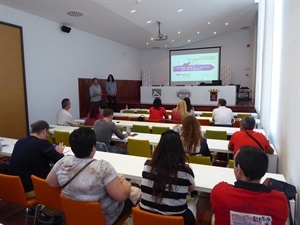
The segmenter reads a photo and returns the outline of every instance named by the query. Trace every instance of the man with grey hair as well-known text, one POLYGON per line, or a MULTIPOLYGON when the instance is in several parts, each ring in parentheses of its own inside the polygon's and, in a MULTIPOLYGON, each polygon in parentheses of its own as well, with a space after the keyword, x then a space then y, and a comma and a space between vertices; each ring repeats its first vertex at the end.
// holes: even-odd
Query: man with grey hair
POLYGON ((239 148, 246 145, 260 148, 268 154, 272 154, 274 153, 274 149, 270 146, 269 142, 263 134, 258 132, 254 131, 253 130, 255 126, 255 119, 252 117, 244 117, 241 121, 240 127, 240 131, 235 132, 232 136, 229 142, 228 147, 229 150, 234 151, 234 155, 235 155, 239 148))
POLYGON ((57 123, 57 125, 70 126, 77 126, 80 124, 78 124, 70 113, 69 110, 71 107, 71 103, 70 99, 66 98, 64 98, 61 103, 62 107, 63 108, 59 110, 56 115, 57 123))

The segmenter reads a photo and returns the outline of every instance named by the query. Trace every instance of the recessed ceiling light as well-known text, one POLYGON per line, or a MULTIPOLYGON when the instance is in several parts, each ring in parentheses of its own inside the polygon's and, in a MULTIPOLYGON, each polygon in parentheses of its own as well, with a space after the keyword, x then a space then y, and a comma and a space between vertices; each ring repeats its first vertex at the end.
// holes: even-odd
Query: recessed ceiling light
POLYGON ((225 23, 226 27, 228 24, 229 23, 225 23))
POLYGON ((183 10, 184 9, 179 9, 178 12, 182 12, 183 10))
POLYGON ((200 34, 200 31, 198 31, 197 34, 200 34))
POLYGON ((70 11, 66 13, 68 15, 74 17, 79 17, 83 16, 83 13, 82 13, 78 11, 70 11))
POLYGON ((216 34, 216 32, 213 33, 216 34))
POLYGON ((164 46, 167 47, 167 45, 164 46))
POLYGON ((207 23, 210 24, 210 22, 207 23))
POLYGON ((147 41, 146 45, 150 44, 148 43, 147 41))
POLYGON ((147 21, 148 24, 152 22, 150 19, 149 21, 147 21))
POLYGON ((131 10, 130 13, 132 13, 136 12, 136 10, 131 10))
POLYGON ((182 32, 178 31, 178 35, 179 34, 182 32))
POLYGON ((152 41, 154 38, 151 38, 152 41))
POLYGON ((191 40, 188 40, 189 43, 191 40))
POLYGON ((174 39, 172 39, 172 42, 174 42, 174 39))

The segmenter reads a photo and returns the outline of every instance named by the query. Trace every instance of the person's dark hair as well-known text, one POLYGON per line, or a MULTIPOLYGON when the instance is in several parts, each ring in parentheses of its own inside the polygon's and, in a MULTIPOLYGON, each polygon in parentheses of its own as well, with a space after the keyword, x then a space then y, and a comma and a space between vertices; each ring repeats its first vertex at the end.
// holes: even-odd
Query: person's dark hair
POLYGON ((112 79, 111 83, 112 82, 114 82, 114 76, 111 74, 109 74, 106 81, 110 82, 109 77, 113 78, 112 79))
POLYGON ((153 192, 152 194, 157 202, 160 201, 163 195, 166 185, 171 192, 172 190, 172 180, 177 180, 177 173, 182 166, 186 163, 187 159, 180 137, 178 133, 172 130, 167 130, 162 134, 159 142, 153 154, 152 159, 148 161, 150 167, 151 165, 151 170, 148 176, 152 180, 154 180, 153 188, 153 192), (159 176, 156 175, 159 174, 159 176))
POLYGON ((226 106, 226 102, 227 103, 225 99, 221 98, 218 100, 218 103, 222 106, 226 106))
POLYGON ((31 132, 34 133, 39 133, 44 130, 44 129, 49 130, 49 125, 46 121, 42 120, 39 120, 31 124, 31 132))
POLYGON ((107 108, 103 110, 103 116, 105 117, 109 117, 113 115, 114 111, 112 109, 108 108, 107 108))
POLYGON ((93 78, 92 81, 94 82, 95 80, 99 80, 97 78, 93 78))
POLYGON ((183 99, 186 103, 188 113, 189 112, 191 111, 193 107, 192 107, 191 103, 190 98, 186 97, 183 99))
POLYGON ((250 146, 242 146, 236 155, 235 160, 235 166, 240 165, 240 167, 249 181, 260 179, 264 176, 267 171, 269 162, 267 154, 259 148, 250 146))
POLYGON ((159 109, 162 105, 161 99, 159 98, 155 98, 153 101, 153 107, 158 110, 159 110, 159 109))
POLYGON ((68 98, 64 98, 61 103, 63 109, 64 108, 65 108, 69 105, 70 101, 68 98))
POLYGON ((71 149, 76 157, 79 158, 84 158, 89 156, 93 149, 93 145, 94 147, 96 144, 96 136, 94 130, 93 130, 90 128, 83 127, 73 131, 70 135, 69 141, 71 149))
POLYGON ((252 130, 254 129, 256 124, 255 120, 252 116, 249 116, 242 118, 241 123, 244 129, 247 130, 252 130))
POLYGON ((89 114, 90 118, 98 118, 98 114, 100 113, 100 109, 99 109, 100 107, 98 103, 92 103, 91 108, 90 106, 89 114))

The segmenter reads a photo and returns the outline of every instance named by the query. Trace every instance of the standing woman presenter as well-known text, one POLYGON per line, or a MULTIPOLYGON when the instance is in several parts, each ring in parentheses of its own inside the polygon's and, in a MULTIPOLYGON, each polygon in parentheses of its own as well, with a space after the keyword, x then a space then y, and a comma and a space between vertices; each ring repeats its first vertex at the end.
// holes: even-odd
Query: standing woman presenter
POLYGON ((117 102, 116 101, 117 85, 112 74, 109 74, 106 81, 106 86, 107 98, 109 102, 109 108, 114 109, 112 110, 116 111, 117 102))

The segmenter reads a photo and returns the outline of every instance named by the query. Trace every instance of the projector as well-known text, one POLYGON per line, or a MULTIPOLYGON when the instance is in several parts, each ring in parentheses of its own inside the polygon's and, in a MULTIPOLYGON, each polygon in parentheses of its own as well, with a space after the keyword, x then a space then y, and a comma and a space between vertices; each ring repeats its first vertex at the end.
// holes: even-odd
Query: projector
POLYGON ((160 41, 167 40, 168 36, 166 35, 160 34, 158 34, 154 36, 154 40, 156 41, 160 41))

